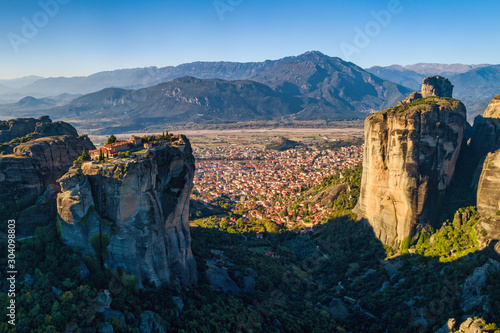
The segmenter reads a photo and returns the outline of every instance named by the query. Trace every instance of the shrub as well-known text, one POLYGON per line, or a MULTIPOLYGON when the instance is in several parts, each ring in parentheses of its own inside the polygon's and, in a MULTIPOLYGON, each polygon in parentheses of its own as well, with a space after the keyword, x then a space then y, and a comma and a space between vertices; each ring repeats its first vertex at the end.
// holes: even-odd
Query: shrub
POLYGON ((409 254, 409 250, 408 250, 411 245, 411 236, 410 238, 409 236, 404 238, 401 244, 401 253, 402 255, 409 254))

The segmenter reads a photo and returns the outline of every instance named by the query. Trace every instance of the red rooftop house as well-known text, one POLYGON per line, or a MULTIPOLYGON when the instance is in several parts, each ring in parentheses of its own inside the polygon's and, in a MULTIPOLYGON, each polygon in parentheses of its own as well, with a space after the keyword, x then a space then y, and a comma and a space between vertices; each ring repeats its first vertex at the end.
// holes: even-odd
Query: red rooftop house
POLYGON ((118 155, 118 151, 117 151, 114 149, 108 149, 104 147, 101 147, 101 148, 94 150, 90 150, 89 153, 92 159, 97 160, 99 160, 99 158, 101 155, 105 157, 106 158, 114 158, 118 155))
POLYGON ((144 147, 145 149, 149 149, 153 148, 153 143, 147 142, 149 143, 144 143, 144 147))
POLYGON ((105 145, 104 148, 108 149, 109 150, 115 150, 119 152, 126 151, 130 149, 131 148, 131 144, 129 141, 121 140, 120 141, 116 141, 115 143, 105 145))
POLYGON ((134 135, 133 134, 129 141, 133 146, 140 146, 142 144, 142 140, 141 138, 134 135))

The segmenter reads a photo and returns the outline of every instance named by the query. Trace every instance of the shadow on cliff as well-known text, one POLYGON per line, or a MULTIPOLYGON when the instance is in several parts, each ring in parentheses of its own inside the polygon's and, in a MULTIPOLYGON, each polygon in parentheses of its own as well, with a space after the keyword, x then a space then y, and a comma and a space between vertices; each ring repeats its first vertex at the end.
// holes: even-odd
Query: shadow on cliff
POLYGON ((459 323, 463 314, 475 313, 483 316, 484 294, 489 294, 490 314, 484 319, 499 322, 500 274, 484 276, 485 286, 472 300, 481 300, 468 311, 461 310, 465 279, 488 260, 487 251, 477 252, 448 263, 439 262, 439 258, 414 255, 388 257, 382 244, 378 241, 369 225, 351 220, 349 216, 340 216, 304 234, 284 230, 278 234, 268 234, 262 239, 258 239, 255 233, 235 234, 216 229, 192 228, 192 246, 200 274, 199 285, 182 288, 174 283, 157 288, 147 285, 140 293, 123 287, 121 278, 108 272, 99 272, 99 265, 90 268, 90 276, 82 279, 79 256, 58 240, 56 226, 40 228, 34 238, 22 242, 20 262, 34 277, 36 268, 58 280, 51 284, 64 289, 65 278, 100 289, 108 289, 115 299, 110 307, 123 312, 129 306, 140 307, 146 304, 158 304, 172 312, 172 322, 176 320, 175 307, 170 300, 172 295, 181 296, 187 309, 180 313, 181 319, 208 321, 215 318, 222 323, 239 320, 239 313, 231 312, 235 308, 252 313, 240 323, 244 329, 265 326, 264 332, 276 331, 275 326, 280 325, 281 332, 335 331, 337 326, 353 332, 435 332, 450 318, 456 318, 459 323), (212 281, 205 274, 215 266, 219 267, 238 289, 234 293, 210 289, 212 281))
MULTIPOLYGON (((462 144, 460 154, 456 164, 455 172, 451 183, 445 195, 443 202, 443 207, 439 217, 439 221, 453 220, 455 212, 462 207, 474 206, 477 202, 477 189, 484 162, 487 155, 500 149, 500 119, 477 116, 474 121, 474 127, 468 125, 465 138, 462 144)), ((439 227, 439 224, 434 227, 439 227)))
MULTIPOLYGON (((488 261, 489 249, 469 254, 459 259, 441 263, 440 258, 413 254, 390 256, 376 237, 370 225, 362 222, 355 222, 348 215, 338 217, 304 234, 284 230, 278 234, 268 234, 262 239, 257 239, 255 233, 235 234, 216 229, 192 228, 192 246, 199 272, 201 284, 217 289, 212 279, 207 278, 215 265, 225 270, 237 289, 233 292, 246 302, 271 312, 285 308, 292 313, 303 308, 303 303, 307 302, 330 313, 331 317, 341 325, 353 331, 382 332, 434 332, 443 326, 449 318, 457 318, 459 323, 461 316, 476 313, 484 313, 487 319, 500 319, 496 302, 489 305, 492 310, 489 316, 482 310, 485 303, 476 297, 472 306, 464 312, 462 295, 467 277, 473 274, 476 268, 482 266, 488 261), (248 268, 256 273, 252 287, 245 286, 248 276, 248 268)), ((490 277, 485 288, 493 289, 494 278, 490 277)))
POLYGON ((443 221, 449 220, 452 221, 456 211, 463 207, 476 206, 476 191, 470 187, 473 183, 474 173, 478 165, 479 161, 478 157, 474 153, 470 146, 467 145, 467 139, 464 139, 459 156, 457 161, 453 178, 448 188, 444 194, 444 198, 441 203, 440 213, 436 220, 438 224, 432 225, 436 228, 439 228, 443 221))

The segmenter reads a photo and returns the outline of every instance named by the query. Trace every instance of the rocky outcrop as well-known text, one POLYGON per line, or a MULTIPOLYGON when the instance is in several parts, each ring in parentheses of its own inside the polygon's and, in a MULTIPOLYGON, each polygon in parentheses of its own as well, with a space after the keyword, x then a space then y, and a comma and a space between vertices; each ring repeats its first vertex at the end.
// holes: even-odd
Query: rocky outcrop
POLYGON ((478 160, 482 160, 488 153, 493 152, 500 149, 500 118, 487 118, 480 116, 475 118, 473 127, 472 132, 471 140, 469 145, 473 156, 472 157, 478 160))
POLYGON ((477 306, 483 308, 483 313, 487 314, 491 309, 489 296, 487 293, 483 293, 482 290, 486 285, 487 280, 493 272, 500 270, 500 263, 490 258, 483 266, 477 267, 471 275, 467 277, 462 287, 462 298, 461 307, 465 314, 477 306))
POLYGON ((434 96, 444 97, 448 98, 452 98, 453 90, 454 87, 449 80, 443 77, 439 76, 434 76, 430 77, 426 77, 423 81, 421 93, 423 98, 434 96))
MULTIPOLYGON (((428 97, 409 104, 400 104, 399 106, 370 115, 365 122, 365 144, 362 180, 360 198, 354 210, 359 219, 365 219, 371 224, 377 237, 386 245, 395 246, 406 237, 411 236, 422 226, 430 224, 438 217, 442 198, 452 179, 466 128, 466 108, 460 101, 442 97, 428 97)), ((438 86, 433 90, 441 93, 449 82, 440 80, 445 87, 438 86)))
POLYGON ((31 118, 19 118, 0 123, 0 143, 10 142, 11 140, 28 136, 35 138, 66 135, 75 137, 78 136, 76 130, 70 124, 62 122, 54 122, 47 116, 43 116, 37 119, 31 118))
POLYGON ((453 90, 453 86, 448 79, 440 76, 433 76, 431 77, 426 77, 423 81, 422 88, 420 91, 412 93, 401 102, 399 102, 397 106, 411 103, 419 99, 424 98, 435 96, 448 98, 452 98, 453 90))
POLYGON ((482 241, 481 243, 486 245, 492 240, 500 240, 500 151, 487 155, 483 166, 482 171, 478 185, 477 196, 477 207, 481 218, 479 226, 482 229, 478 235, 482 241))
POLYGON ((47 223, 56 217, 55 195, 60 190, 56 180, 67 172, 84 149, 91 150, 94 146, 87 136, 78 137, 76 130, 70 125, 60 122, 53 123, 47 116, 39 119, 16 119, 3 123, 3 128, 10 127, 0 131, 0 139, 8 142, 0 148, 4 153, 0 156, 0 202, 10 208, 14 207, 21 211, 18 225, 21 235, 31 235, 36 227, 47 223))
POLYGON ((500 261, 500 241, 498 241, 495 245, 491 254, 491 257, 496 260, 499 261, 500 261))
POLYGON ((194 168, 194 159, 189 142, 185 137, 179 137, 185 144, 178 147, 168 146, 155 147, 152 152, 152 157, 137 161, 129 159, 106 164, 90 162, 72 168, 59 181, 62 190, 57 199, 57 207, 63 242, 77 249, 81 254, 94 256, 97 261, 113 270, 124 268, 126 274, 136 276, 140 288, 145 281, 159 285, 177 278, 186 283, 194 283, 197 279, 195 263, 191 250, 191 240, 189 228, 189 199, 193 184, 194 168))
POLYGON ((482 327, 484 324, 482 320, 480 319, 467 318, 467 320, 461 324, 459 328, 459 332, 466 333, 486 333, 489 331, 482 327))
POLYGON ((205 273, 207 279, 210 285, 213 290, 219 290, 225 292, 231 292, 237 295, 240 291, 240 289, 234 280, 232 280, 228 274, 227 269, 223 267, 219 267, 216 265, 209 263, 208 265, 208 269, 205 273))
POLYGON ((483 116, 478 116, 475 118, 469 145, 470 159, 475 165, 476 169, 472 180, 471 187, 474 191, 477 189, 479 178, 481 174, 484 162, 487 155, 500 149, 500 95, 492 99, 488 107, 485 111, 483 116))
POLYGON ((500 95, 498 95, 492 99, 489 104, 483 115, 486 118, 500 118, 500 95))
POLYGON ((440 329, 435 332, 436 333, 448 333, 453 332, 456 325, 456 319, 454 318, 450 318, 447 322, 447 323, 443 325, 440 329))
POLYGON ((313 203, 317 203, 319 202, 324 206, 332 205, 342 192, 343 191, 347 188, 345 184, 341 184, 339 185, 331 186, 326 189, 321 191, 315 195, 310 199, 306 202, 313 203))
POLYGON ((471 159, 475 162, 476 167, 471 186, 472 190, 477 188, 477 205, 481 220, 477 227, 478 235, 482 247, 488 246, 492 241, 496 241, 500 239, 500 177, 499 177, 500 165, 500 94, 492 99, 488 107, 484 113, 484 117, 479 116, 475 119, 472 136, 469 144, 471 155, 471 159))

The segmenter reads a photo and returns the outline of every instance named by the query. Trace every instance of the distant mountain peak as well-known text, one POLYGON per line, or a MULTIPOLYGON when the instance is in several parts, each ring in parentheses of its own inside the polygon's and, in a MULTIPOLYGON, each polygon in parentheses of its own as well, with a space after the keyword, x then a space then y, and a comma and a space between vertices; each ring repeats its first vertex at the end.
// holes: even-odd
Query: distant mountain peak
POLYGON ((319 51, 314 50, 306 52, 302 55, 314 55, 326 57, 329 57, 327 56, 321 52, 319 51))
POLYGON ((23 103, 28 101, 39 100, 37 99, 32 96, 27 96, 25 97, 19 101, 19 103, 23 103))
POLYGON ((37 106, 45 104, 44 102, 38 99, 31 96, 27 96, 20 100, 19 100, 17 104, 20 106, 37 106))

